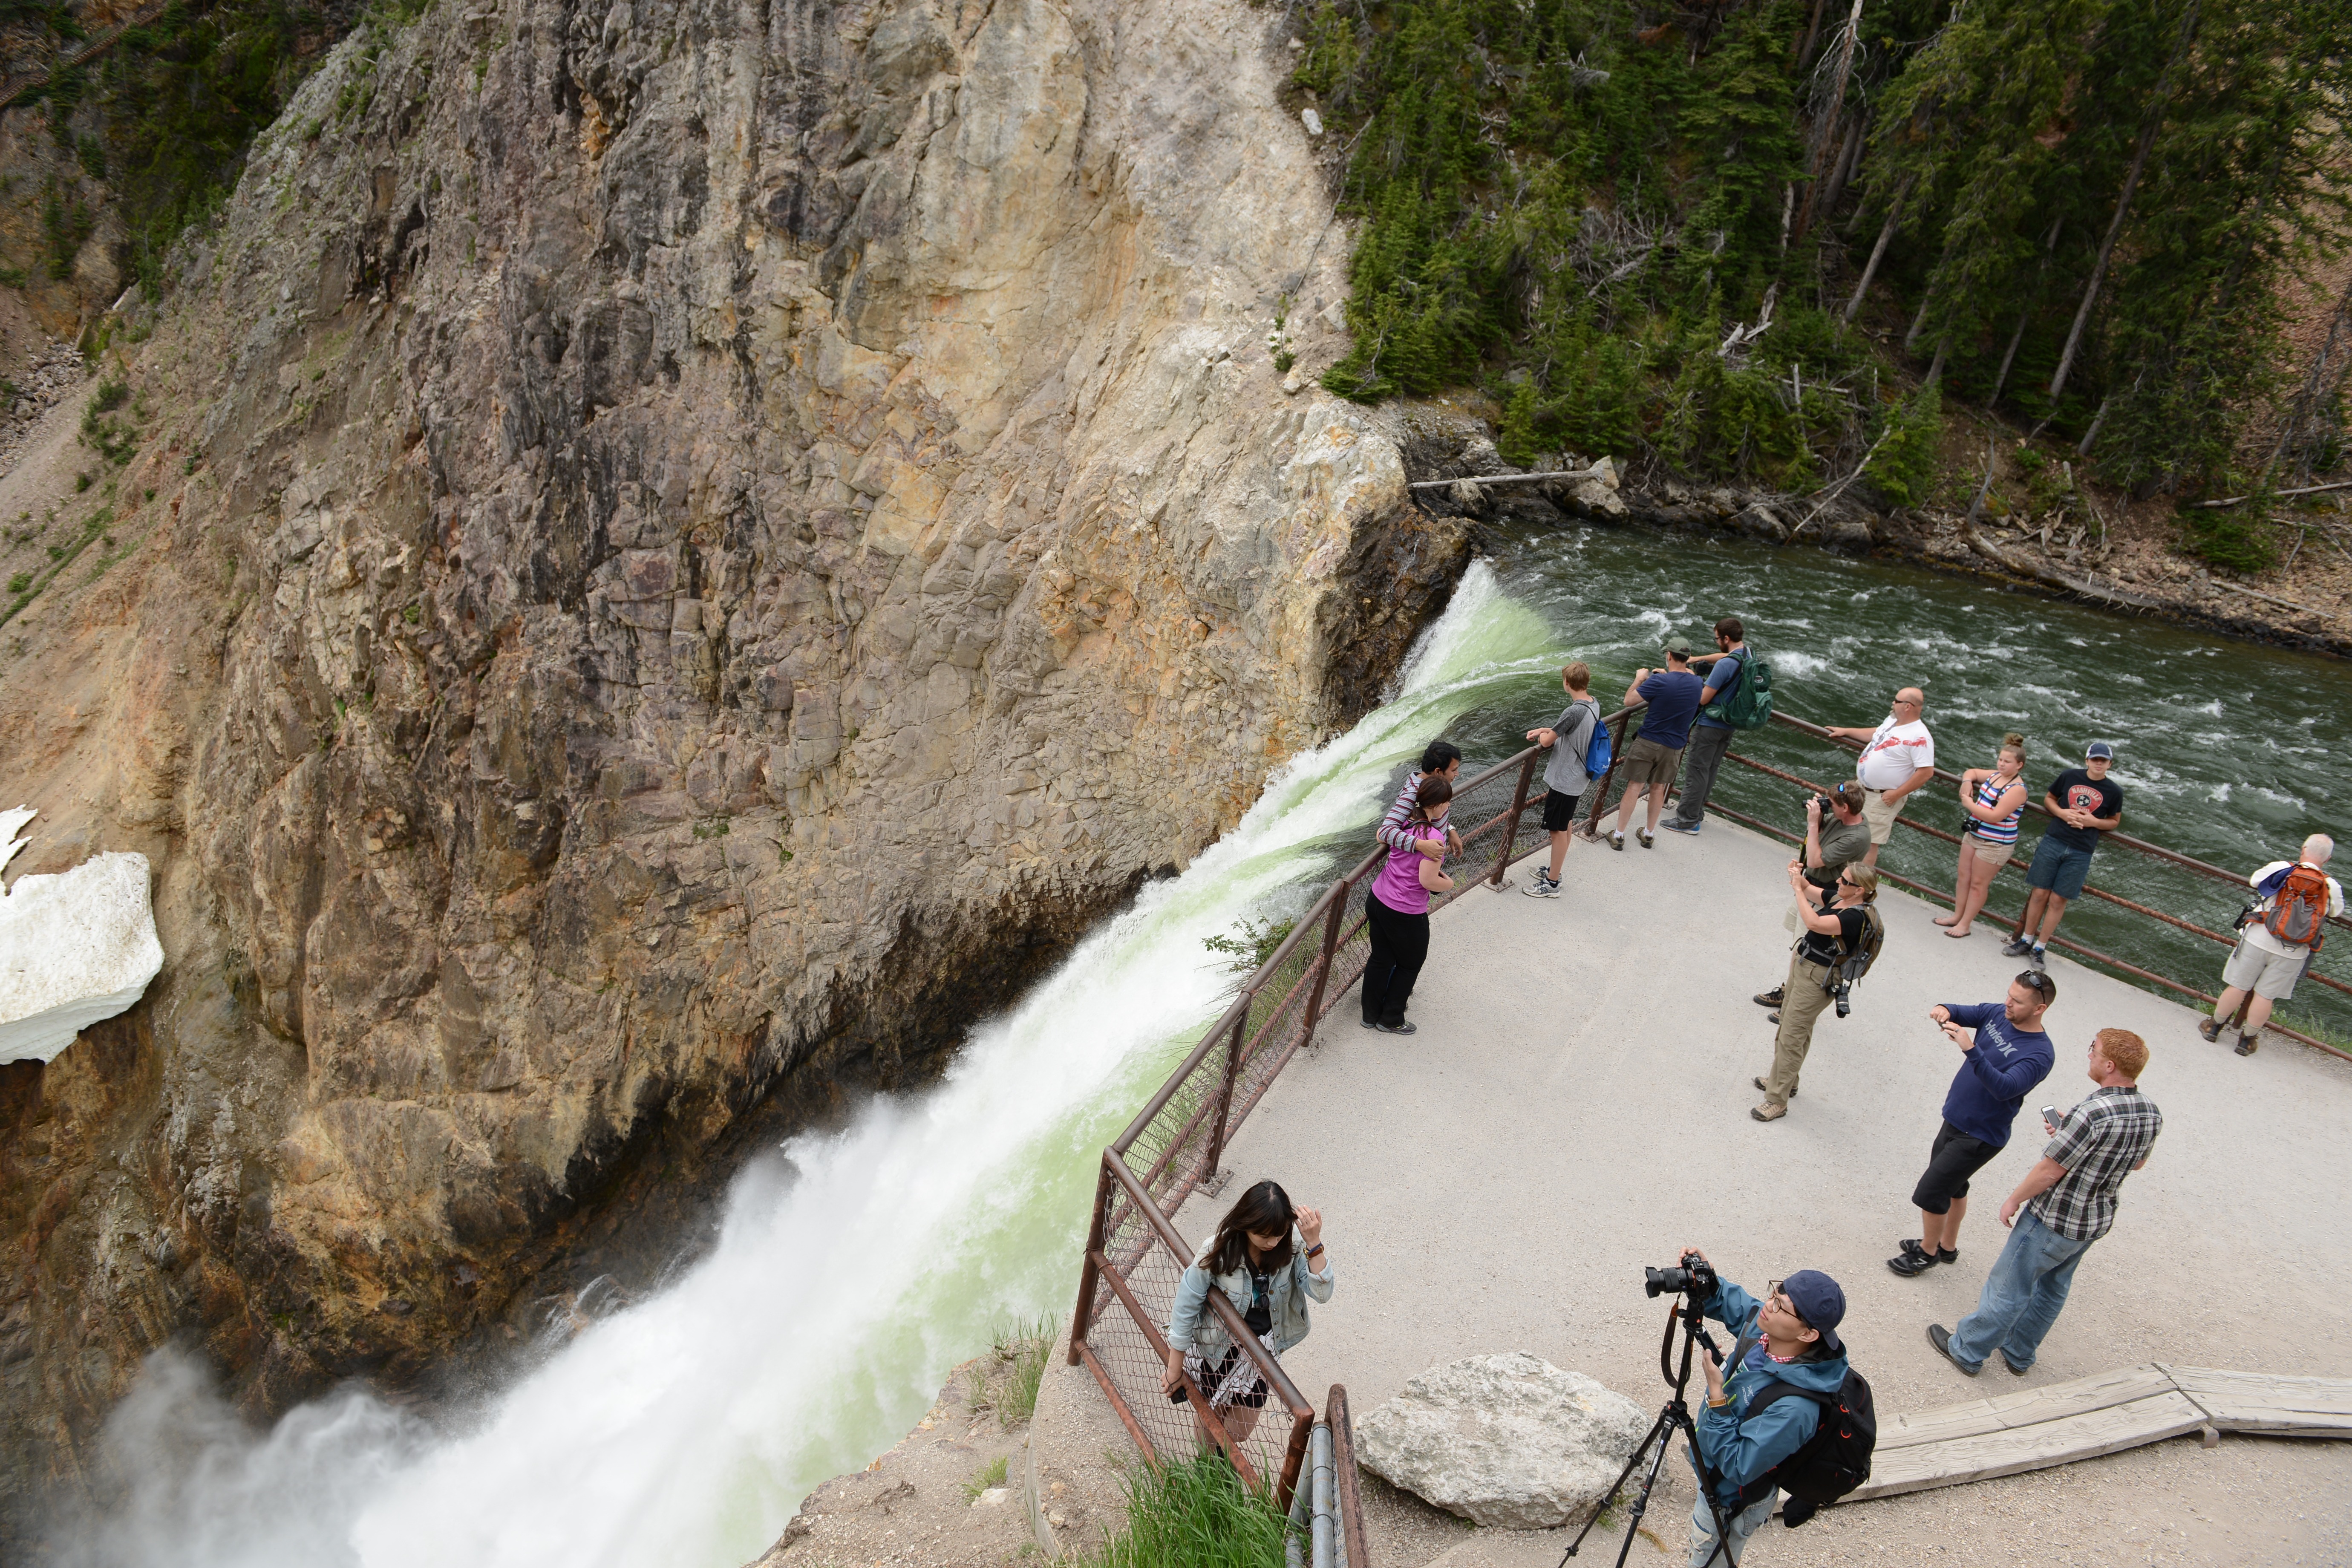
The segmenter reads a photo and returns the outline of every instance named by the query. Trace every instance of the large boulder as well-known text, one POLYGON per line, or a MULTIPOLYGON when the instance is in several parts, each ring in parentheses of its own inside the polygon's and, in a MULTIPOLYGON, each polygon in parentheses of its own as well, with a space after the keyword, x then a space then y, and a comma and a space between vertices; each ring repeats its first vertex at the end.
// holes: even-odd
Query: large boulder
MULTIPOLYGON (((95 857, 62 874, 22 876, 0 898, 0 1063, 53 1060, 85 1027, 129 1009, 160 971, 163 959, 150 901, 150 868, 143 855, 109 852, 95 857)), ((30 807, 0 812, 0 868, 25 846, 16 831, 36 814, 30 807)))
POLYGON ((1652 1419, 1631 1400, 1584 1374, 1563 1370, 1525 1352, 1473 1356, 1433 1368, 1410 1380, 1401 1394, 1371 1412, 1357 1427, 1357 1451, 1363 1466, 1392 1483, 1479 1525, 1521 1530, 1549 1529, 1581 1520, 1612 1485, 1652 1419))

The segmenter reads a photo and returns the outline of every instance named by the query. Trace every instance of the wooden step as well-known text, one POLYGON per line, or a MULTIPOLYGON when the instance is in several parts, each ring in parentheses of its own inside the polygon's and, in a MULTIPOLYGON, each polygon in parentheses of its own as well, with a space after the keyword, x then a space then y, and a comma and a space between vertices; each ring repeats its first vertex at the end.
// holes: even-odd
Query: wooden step
POLYGON ((2269 1435, 2352 1437, 2352 1379, 2297 1377, 2183 1366, 2164 1366, 2177 1386, 2207 1412, 2217 1430, 2269 1435))
POLYGON ((2016 1473, 2095 1457, 2197 1430, 2207 1424, 2206 1413, 2187 1396, 2170 1388, 2146 1397, 2101 1406, 2020 1426, 2004 1426, 1880 1451, 1874 1459, 1871 1479, 1847 1500, 1859 1500, 2016 1473))

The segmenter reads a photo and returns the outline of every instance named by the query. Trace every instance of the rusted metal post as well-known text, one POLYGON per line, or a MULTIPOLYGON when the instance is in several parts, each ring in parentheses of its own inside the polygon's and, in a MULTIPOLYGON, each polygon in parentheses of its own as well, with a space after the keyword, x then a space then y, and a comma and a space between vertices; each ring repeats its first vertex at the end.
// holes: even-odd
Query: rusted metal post
POLYGON ((1334 884, 1327 896, 1323 937, 1318 971, 1312 984, 1302 1026, 1302 1037, 1311 1038, 1322 1015, 1322 1005, 1351 889, 1351 883, 1344 879, 1334 884))
POLYGON ((1213 1181, 1220 1163, 1226 1137, 1228 1120, 1240 1055, 1249 1016, 1249 1008, 1245 1005, 1240 1009, 1229 1038, 1226 1058, 1218 1092, 1216 1112, 1202 1181, 1213 1181))
POLYGON ((1343 1384, 1334 1384, 1329 1389, 1325 1419, 1331 1432, 1339 1516, 1349 1568, 1371 1568, 1365 1535, 1360 1481, 1347 1392, 1343 1384))
POLYGON ((1492 871, 1487 879, 1491 887, 1501 888, 1516 841, 1516 837, 1530 787, 1538 753, 1530 750, 1522 766, 1516 788, 1513 801, 1492 871))
POLYGON ((1072 1321, 1067 1363, 1071 1365, 1080 1364, 1080 1348, 1086 1339, 1090 1323, 1094 1295, 1098 1284, 1098 1270, 1095 1258, 1106 1251, 1105 1228, 1113 1180, 1107 1162, 1112 1157, 1106 1152, 1100 1167, 1077 1300, 1072 1321))
POLYGON ((1275 1502, 1277 1511, 1288 1513, 1314 1423, 1314 1415, 1310 1406, 1295 1413, 1293 1428, 1288 1440, 1276 1488, 1275 1502))
POLYGON ((1610 764, 1594 791, 1593 804, 1588 815, 1584 835, 1589 841, 1595 840, 1607 799, 1610 786, 1623 754, 1626 732, 1631 722, 1631 710, 1619 715, 1612 744, 1610 764))

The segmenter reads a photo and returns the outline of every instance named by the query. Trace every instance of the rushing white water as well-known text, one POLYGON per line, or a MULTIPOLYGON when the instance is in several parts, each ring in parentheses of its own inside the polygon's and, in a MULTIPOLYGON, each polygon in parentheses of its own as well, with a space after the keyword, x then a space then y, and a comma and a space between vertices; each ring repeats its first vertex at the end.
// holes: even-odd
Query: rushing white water
POLYGON ((1176 879, 1146 888, 1130 909, 1095 931, 1010 1014, 976 1028, 942 1082, 919 1095, 877 1098, 837 1134, 796 1138, 739 1178, 715 1247, 663 1293, 593 1324, 484 1407, 464 1430, 435 1430, 358 1391, 295 1410, 265 1435, 239 1423, 185 1360, 161 1355, 108 1423, 110 1457, 131 1485, 126 1503, 68 1543, 69 1560, 212 1568, 395 1568, 735 1567, 766 1549, 808 1489, 890 1445, 920 1415, 950 1366, 986 1345, 992 1324, 1067 1311, 1095 1156, 1220 1007, 1229 978, 1205 961, 1202 939, 1310 894, 1340 835, 1352 861, 1397 765, 1483 693, 1541 669, 1551 634, 1479 563, 1407 662, 1394 700, 1347 733, 1280 770, 1243 821, 1176 879))

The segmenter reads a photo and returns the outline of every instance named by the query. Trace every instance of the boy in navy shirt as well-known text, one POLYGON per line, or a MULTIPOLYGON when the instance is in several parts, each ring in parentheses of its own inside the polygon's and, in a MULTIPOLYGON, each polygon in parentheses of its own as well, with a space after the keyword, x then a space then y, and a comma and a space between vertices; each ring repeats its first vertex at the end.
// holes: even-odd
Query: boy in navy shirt
POLYGON ((1957 1234, 1967 1206, 1969 1178, 2005 1147, 2023 1100, 2045 1079, 2054 1064, 2054 1047, 2042 1026, 2044 1014, 2054 999, 2054 984, 2045 973, 2029 969, 2012 981, 2003 1004, 1937 1005, 1927 1015, 1964 1054, 1943 1106, 1943 1122, 1912 1199, 1922 1216, 1922 1237, 1904 1241, 1887 1267, 1901 1277, 1916 1277, 1938 1264, 1958 1262, 1957 1234))

